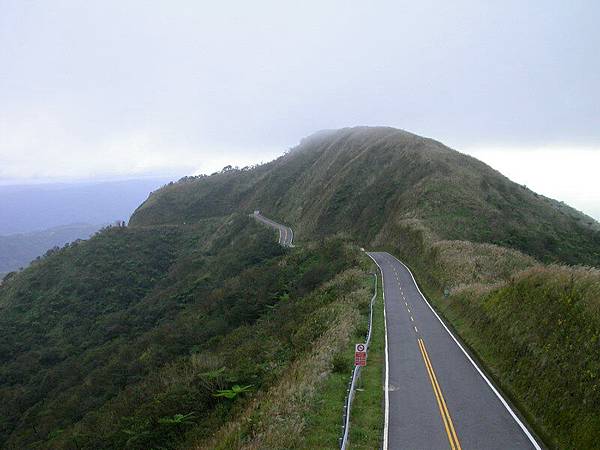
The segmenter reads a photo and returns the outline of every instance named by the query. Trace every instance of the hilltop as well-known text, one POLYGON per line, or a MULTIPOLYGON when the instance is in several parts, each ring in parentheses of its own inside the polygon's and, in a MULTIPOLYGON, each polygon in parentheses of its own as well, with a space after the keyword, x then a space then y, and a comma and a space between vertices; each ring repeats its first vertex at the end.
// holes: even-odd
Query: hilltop
POLYGON ((600 235, 597 222, 562 203, 549 199, 513 182, 481 161, 453 150, 436 141, 393 128, 373 127, 358 127, 317 133, 302 140, 298 146, 274 161, 254 168, 231 169, 209 176, 187 178, 156 191, 136 211, 131 219, 133 225, 179 224, 231 213, 241 208, 246 210, 261 209, 267 215, 295 225, 297 239, 307 239, 344 232, 365 245, 371 244, 387 225, 408 219, 416 219, 438 239, 490 243, 516 249, 543 261, 600 266, 600 235))
POLYGON ((559 201, 545 197, 515 183, 481 161, 451 149, 434 140, 391 128, 362 127, 320 132, 301 141, 299 145, 276 160, 258 167, 238 169, 230 168, 209 176, 183 179, 154 193, 134 214, 130 222, 136 226, 188 223, 240 209, 260 209, 264 214, 294 227, 296 243, 308 242, 339 234, 372 250, 388 250, 412 267, 420 286, 469 347, 550 448, 600 448, 600 424, 595 406, 600 402, 600 392, 595 387, 600 376, 600 360, 595 357, 600 329, 600 271, 580 266, 600 266, 600 228, 598 222, 559 201))

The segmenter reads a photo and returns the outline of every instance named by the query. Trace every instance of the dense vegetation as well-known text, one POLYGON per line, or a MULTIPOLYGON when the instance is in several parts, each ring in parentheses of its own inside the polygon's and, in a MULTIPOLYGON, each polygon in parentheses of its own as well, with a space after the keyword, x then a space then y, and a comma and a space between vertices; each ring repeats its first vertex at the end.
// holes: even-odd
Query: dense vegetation
MULTIPOLYGON (((600 300, 597 289, 587 292, 589 308, 577 309, 574 300, 563 305, 553 291, 570 292, 569 277, 558 277, 553 269, 544 269, 543 264, 554 263, 600 266, 600 225, 594 220, 557 201, 539 195, 511 181, 479 161, 452 150, 435 141, 390 128, 357 128, 317 133, 277 160, 250 170, 230 169, 209 177, 189 178, 155 193, 137 211, 132 220, 138 224, 181 223, 211 216, 216 208, 223 213, 231 208, 261 209, 270 216, 293 225, 299 240, 342 232, 369 249, 387 249, 412 265, 422 285, 512 398, 529 416, 531 421, 549 444, 569 449, 569 442, 578 442, 583 449, 600 440, 590 393, 598 389, 597 373, 588 366, 598 363, 597 316, 600 300), (548 318, 570 314, 570 326, 564 329, 548 318), (548 270, 547 276, 526 277, 527 270, 548 270), (513 316, 492 314, 491 304, 513 316), (505 290, 516 279, 522 280, 518 290, 505 290), (542 406, 551 395, 555 409, 542 406), (583 430, 573 426, 573 417, 579 417, 583 430), (493 303, 487 291, 498 290, 493 303), (550 360, 556 362, 555 371, 547 368, 550 360), (534 327, 535 335, 523 332, 534 327)), ((561 268, 576 277, 577 268, 561 268)))
POLYGON ((506 283, 492 289, 483 289, 479 286, 463 289, 454 294, 450 301, 438 303, 443 312, 457 325, 463 336, 488 364, 492 372, 544 434, 547 441, 558 448, 600 449, 600 417, 598 410, 600 397, 600 270, 580 268, 574 269, 554 266, 533 268, 521 273, 506 283))
MULTIPOLYGON (((269 230, 240 215, 231 219, 206 221, 189 227, 114 228, 106 230, 90 240, 53 252, 30 268, 8 279, 0 289, 0 395, 1 439, 5 448, 174 448, 185 442, 203 441, 236 414, 250 398, 275 383, 288 366, 336 323, 338 294, 359 289, 365 282, 358 275, 317 292, 316 288, 356 265, 357 251, 334 239, 287 255, 276 243, 269 230)), ((346 301, 345 309, 355 323, 355 307, 346 301)), ((352 326, 342 332, 351 334, 352 326)))
MULTIPOLYGON (((283 372, 278 382, 257 396, 245 409, 217 432, 213 438, 196 442, 195 448, 207 450, 252 449, 310 449, 337 448, 341 431, 340 423, 347 383, 351 374, 353 342, 364 340, 368 322, 368 312, 371 289, 371 276, 356 268, 342 273, 294 306, 291 312, 303 311, 304 324, 293 336, 301 341, 299 358, 283 372)), ((376 432, 371 442, 376 446, 380 436, 376 432)), ((275 321, 274 326, 280 325, 282 321, 275 321)), ((362 256, 362 265, 367 259, 362 256)))

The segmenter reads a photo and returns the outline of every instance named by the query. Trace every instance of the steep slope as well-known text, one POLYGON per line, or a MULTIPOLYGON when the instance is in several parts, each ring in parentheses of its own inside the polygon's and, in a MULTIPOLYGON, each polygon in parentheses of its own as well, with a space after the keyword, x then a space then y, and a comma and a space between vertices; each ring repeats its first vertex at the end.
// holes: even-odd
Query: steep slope
MULTIPOLYGON (((272 231, 241 214, 214 220, 206 220, 191 226, 168 226, 108 229, 89 239, 52 252, 23 271, 9 278, 0 289, 0 448, 122 449, 173 448, 204 440, 247 406, 247 402, 279 381, 298 357, 308 358, 311 346, 329 332, 332 337, 320 359, 320 372, 302 374, 314 393, 331 367, 332 358, 346 346, 356 327, 364 325, 369 293, 349 295, 363 290, 367 274, 356 269, 358 250, 338 240, 287 252, 275 242, 272 231), (248 387, 239 395, 234 389, 235 384, 248 387), (341 276, 351 268, 352 276, 341 276)), ((312 402, 307 396, 304 408, 312 402)))
POLYGON ((359 127, 318 133, 303 140, 298 147, 273 162, 250 169, 230 169, 208 177, 188 178, 157 191, 136 211, 131 220, 132 225, 189 223, 204 218, 231 213, 238 208, 263 210, 266 214, 295 225, 298 239, 345 232, 364 244, 372 242, 386 224, 409 218, 419 219, 437 238, 492 243, 517 249, 542 260, 578 264, 600 265, 600 232, 595 221, 565 205, 537 194, 511 181, 480 161, 448 148, 436 141, 391 128, 359 127))

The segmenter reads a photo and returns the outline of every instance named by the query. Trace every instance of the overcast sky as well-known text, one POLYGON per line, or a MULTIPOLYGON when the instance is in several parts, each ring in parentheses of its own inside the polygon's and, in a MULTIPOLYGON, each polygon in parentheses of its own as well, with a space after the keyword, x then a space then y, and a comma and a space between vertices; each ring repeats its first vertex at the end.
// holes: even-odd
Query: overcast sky
POLYGON ((359 125, 389 125, 432 137, 490 163, 510 177, 543 194, 558 198, 600 219, 600 52, 599 1, 370 1, 165 1, 106 0, 94 2, 47 0, 0 0, 0 183, 55 179, 184 174, 213 171, 229 163, 242 165, 269 160, 298 143, 302 137, 320 129, 359 125))

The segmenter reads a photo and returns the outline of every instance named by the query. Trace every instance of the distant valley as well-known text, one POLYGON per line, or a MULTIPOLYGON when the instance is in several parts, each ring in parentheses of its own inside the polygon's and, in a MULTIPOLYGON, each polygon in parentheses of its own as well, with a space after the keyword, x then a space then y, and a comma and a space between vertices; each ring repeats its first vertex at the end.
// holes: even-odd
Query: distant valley
POLYGON ((103 226, 119 221, 127 221, 133 211, 148 195, 152 191, 167 183, 168 179, 158 178, 96 182, 95 181, 64 183, 15 185, 0 185, 0 280, 8 273, 28 266, 30 262, 41 256, 54 247, 60 247, 79 239, 87 239, 103 226))
POLYGON ((71 224, 98 224, 111 223, 117 220, 127 221, 133 210, 153 191, 168 183, 171 180, 164 178, 152 178, 150 179, 139 179, 104 181, 94 181, 63 183, 10 185, 0 185, 0 235, 40 231, 71 224))
POLYGON ((46 230, 8 235, 4 236, 0 236, 0 278, 4 275, 8 273, 28 266, 30 262, 46 253, 47 251, 56 247, 61 247, 68 243, 81 239, 87 239, 100 229, 101 225, 79 224, 72 224, 51 228, 46 230))

